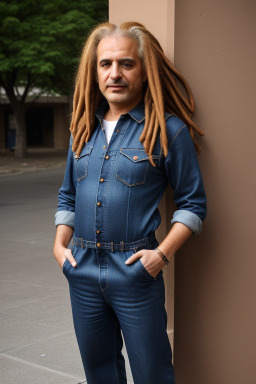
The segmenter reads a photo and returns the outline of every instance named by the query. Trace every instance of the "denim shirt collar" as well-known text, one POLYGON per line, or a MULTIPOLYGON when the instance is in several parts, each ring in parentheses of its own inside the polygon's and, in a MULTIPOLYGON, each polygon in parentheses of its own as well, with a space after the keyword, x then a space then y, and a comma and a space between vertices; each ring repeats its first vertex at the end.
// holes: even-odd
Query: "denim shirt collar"
MULTIPOLYGON (((121 116, 129 116, 138 123, 140 123, 144 121, 145 117, 145 108, 144 103, 140 103, 133 109, 127 113, 121 116)), ((106 101, 101 104, 100 105, 96 111, 95 114, 99 121, 102 123, 103 118, 109 107, 107 101, 106 101)))
MULTIPOLYGON (((145 106, 143 102, 139 104, 133 109, 127 113, 121 116, 129 116, 138 123, 142 123, 145 119, 145 106)), ((108 103, 109 102, 105 101, 104 102, 100 104, 95 113, 95 115, 98 119, 101 124, 103 119, 103 118, 109 107, 108 103)), ((171 113, 165 113, 165 118, 166 122, 169 117, 175 115, 171 113)))

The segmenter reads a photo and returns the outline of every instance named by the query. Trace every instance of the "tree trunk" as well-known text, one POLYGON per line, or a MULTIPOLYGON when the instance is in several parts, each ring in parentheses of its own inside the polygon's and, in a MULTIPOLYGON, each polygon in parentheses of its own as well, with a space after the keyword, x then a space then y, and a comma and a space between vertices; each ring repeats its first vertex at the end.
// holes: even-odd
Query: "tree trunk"
POLYGON ((17 123, 16 134, 15 158, 22 158, 26 157, 27 140, 26 135, 26 126, 25 113, 26 109, 24 104, 20 104, 18 105, 17 105, 13 108, 15 117, 17 123))

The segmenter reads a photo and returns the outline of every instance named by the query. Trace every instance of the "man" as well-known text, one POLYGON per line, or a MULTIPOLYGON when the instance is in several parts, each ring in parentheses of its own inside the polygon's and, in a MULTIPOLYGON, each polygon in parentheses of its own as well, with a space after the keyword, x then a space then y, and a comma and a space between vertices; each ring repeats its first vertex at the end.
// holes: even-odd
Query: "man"
POLYGON ((59 203, 56 218, 57 231, 54 249, 55 258, 68 279, 75 330, 88 384, 125 384, 126 380, 124 361, 121 351, 124 338, 135 384, 174 384, 174 378, 171 349, 166 331, 167 320, 164 304, 164 284, 162 274, 163 268, 192 233, 199 233, 206 214, 206 198, 195 149, 193 130, 200 132, 190 117, 193 110, 193 98, 186 82, 166 58, 158 42, 140 23, 124 23, 119 27, 106 23, 96 27, 89 37, 83 51, 76 80, 70 145, 65 176, 59 195, 59 203), (173 217, 171 230, 159 246, 154 234, 161 221, 157 207, 169 181, 174 191, 174 198, 177 208, 173 217), (187 100, 175 84, 174 78, 180 81, 188 95, 187 100), (73 251, 67 248, 73 235, 73 251))

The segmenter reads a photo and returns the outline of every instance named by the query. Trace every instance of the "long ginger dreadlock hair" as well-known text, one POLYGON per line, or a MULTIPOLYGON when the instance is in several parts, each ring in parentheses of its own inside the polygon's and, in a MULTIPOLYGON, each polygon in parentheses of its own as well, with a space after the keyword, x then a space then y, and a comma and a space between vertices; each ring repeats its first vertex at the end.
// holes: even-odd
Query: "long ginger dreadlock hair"
POLYGON ((95 112, 102 97, 97 81, 97 48, 100 41, 105 37, 118 35, 128 37, 136 41, 138 48, 138 55, 142 61, 147 78, 144 95, 145 111, 145 124, 140 139, 150 160, 153 165, 152 154, 155 143, 158 136, 160 133, 160 139, 161 147, 165 156, 167 156, 168 150, 168 142, 164 112, 168 112, 173 113, 180 117, 187 125, 198 154, 199 148, 195 140, 194 131, 203 137, 203 133, 192 120, 191 117, 194 111, 194 100, 190 89, 186 81, 174 67, 165 55, 158 41, 142 24, 135 22, 126 22, 119 26, 109 23, 103 23, 98 25, 89 36, 83 50, 76 78, 73 105, 73 112, 70 130, 73 135, 73 143, 72 150, 79 156, 84 145, 91 137, 94 127, 95 112), (178 83, 185 90, 186 98, 178 87, 178 83))

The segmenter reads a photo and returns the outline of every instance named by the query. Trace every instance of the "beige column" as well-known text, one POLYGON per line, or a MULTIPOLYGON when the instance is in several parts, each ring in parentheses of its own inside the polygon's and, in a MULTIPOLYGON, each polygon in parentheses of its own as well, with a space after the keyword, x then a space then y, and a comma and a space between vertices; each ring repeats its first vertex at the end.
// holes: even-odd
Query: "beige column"
POLYGON ((256 30, 255 16, 256 12, 256 2, 249 0, 180 0, 176 2, 175 37, 175 65, 187 79, 193 91, 196 104, 196 121, 206 136, 201 140, 202 152, 199 159, 204 178, 208 200, 208 215, 201 235, 193 237, 178 254, 175 261, 175 361, 177 384, 254 384, 256 380, 256 226, 256 132, 255 126, 256 52, 255 46, 256 30))
MULTIPOLYGON (((165 52, 170 59, 173 60, 174 54, 174 10, 175 0, 131 0, 127 1, 121 0, 109 0, 109 20, 115 24, 119 24, 125 21, 136 21, 143 24, 154 34, 161 44, 165 52)), ((174 261, 173 259, 169 266, 165 268, 164 273, 166 288, 166 305, 168 316, 168 332, 171 343, 173 343, 174 315, 174 261)), ((162 218, 162 223, 157 233, 158 240, 161 241, 171 226, 169 225, 173 208, 170 202, 171 201, 170 190, 163 198, 160 204, 160 210, 162 218)))

